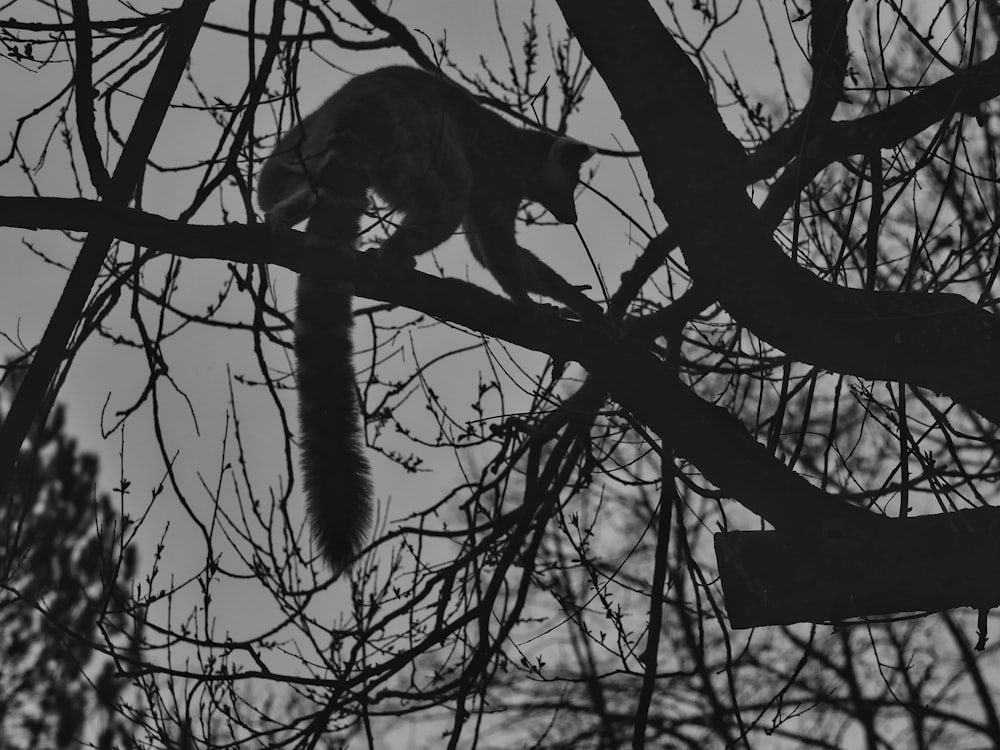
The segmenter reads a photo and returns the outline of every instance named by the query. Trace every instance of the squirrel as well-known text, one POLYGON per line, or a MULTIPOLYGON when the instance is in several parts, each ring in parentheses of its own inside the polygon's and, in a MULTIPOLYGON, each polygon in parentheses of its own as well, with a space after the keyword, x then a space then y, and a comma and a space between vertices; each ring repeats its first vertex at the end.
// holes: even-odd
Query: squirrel
MULTIPOLYGON (((601 314, 601 308, 515 240, 516 215, 522 200, 537 201, 561 223, 576 223, 575 195, 581 166, 595 151, 575 139, 518 127, 476 101, 470 94, 441 75, 410 67, 388 67, 354 77, 284 135, 262 167, 258 181, 258 202, 271 224, 292 225, 308 218, 306 232, 330 245, 357 247, 371 189, 402 218, 378 251, 379 261, 413 267, 416 256, 434 249, 462 227, 473 254, 516 304, 530 304, 529 292, 558 300, 584 317, 601 314)), ((314 537, 334 576, 346 571, 363 546, 373 515, 371 471, 364 449, 353 363, 351 285, 299 274, 295 334, 303 472, 308 514, 314 537)))

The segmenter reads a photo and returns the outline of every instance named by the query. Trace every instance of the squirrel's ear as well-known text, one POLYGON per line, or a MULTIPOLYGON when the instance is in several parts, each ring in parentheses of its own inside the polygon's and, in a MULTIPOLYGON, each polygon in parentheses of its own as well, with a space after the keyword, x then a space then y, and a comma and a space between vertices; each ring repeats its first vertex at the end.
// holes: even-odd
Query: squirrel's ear
POLYGON ((595 149, 589 145, 568 137, 561 137, 554 141, 549 154, 553 159, 566 168, 575 170, 594 155, 595 149))

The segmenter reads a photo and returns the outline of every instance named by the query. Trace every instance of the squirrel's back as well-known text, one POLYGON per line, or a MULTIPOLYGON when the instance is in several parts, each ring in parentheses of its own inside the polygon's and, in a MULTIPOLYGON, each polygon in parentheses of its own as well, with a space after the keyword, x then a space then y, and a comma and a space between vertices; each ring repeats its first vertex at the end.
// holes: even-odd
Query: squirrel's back
POLYGON ((266 162, 259 177, 258 202, 265 211, 317 180, 332 158, 339 164, 367 168, 372 187, 396 208, 404 207, 407 189, 433 190, 435 182, 447 182, 456 171, 464 171, 502 183, 516 181, 543 161, 554 138, 543 133, 519 129, 497 114, 483 107, 468 93, 442 76, 417 68, 398 66, 382 68, 353 78, 282 136, 271 157, 266 162))

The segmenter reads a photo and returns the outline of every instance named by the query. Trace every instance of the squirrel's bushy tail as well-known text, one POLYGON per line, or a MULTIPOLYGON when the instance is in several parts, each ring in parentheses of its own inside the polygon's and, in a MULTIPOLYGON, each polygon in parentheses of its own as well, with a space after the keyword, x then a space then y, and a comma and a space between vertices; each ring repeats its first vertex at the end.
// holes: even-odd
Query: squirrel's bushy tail
MULTIPOLYGON (((316 543, 336 576, 347 569, 363 546, 373 516, 372 487, 369 462, 366 458, 353 362, 351 284, 303 274, 298 279, 295 342, 297 366, 302 473, 310 522, 316 543)), ((356 247, 368 183, 366 170, 340 165, 334 179, 322 181, 326 191, 312 209, 306 231, 320 252, 336 252, 338 247, 356 247)))

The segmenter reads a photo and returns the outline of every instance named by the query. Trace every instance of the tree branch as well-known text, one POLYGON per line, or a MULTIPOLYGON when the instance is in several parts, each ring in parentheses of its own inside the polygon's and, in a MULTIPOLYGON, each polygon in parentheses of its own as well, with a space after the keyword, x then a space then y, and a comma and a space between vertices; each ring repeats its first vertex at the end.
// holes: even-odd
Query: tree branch
POLYGON ((92 74, 92 28, 89 13, 89 4, 87 0, 72 0, 74 23, 74 47, 76 54, 74 77, 74 96, 76 107, 76 121, 83 151, 88 167, 91 181, 98 194, 102 195, 107 187, 110 178, 102 159, 102 152, 95 128, 94 106, 95 92, 92 74))
POLYGON ((791 162, 772 186, 761 212, 769 224, 776 224, 800 190, 828 165, 855 155, 870 153, 875 150, 895 147, 934 124, 945 120, 957 112, 977 111, 978 105, 1000 95, 1000 52, 958 74, 947 77, 876 113, 854 120, 828 123, 805 147, 799 157, 791 162))
MULTIPOLYGON (((771 237, 770 228, 746 194, 741 178, 745 157, 732 135, 727 131, 699 73, 644 0, 622 0, 613 4, 590 0, 558 0, 564 16, 614 96, 644 158, 659 206, 676 233, 694 280, 715 296, 733 317, 763 339, 798 360, 835 371, 873 379, 903 382, 944 393, 1000 424, 1000 320, 959 295, 876 292, 843 288, 824 282, 786 256, 771 237)), ((1000 86, 1000 80, 981 74, 930 86, 921 99, 880 122, 879 141, 890 144, 942 111, 932 106, 951 96, 956 106, 1000 86)))
POLYGON ((186 225, 140 211, 79 199, 0 198, 0 225, 85 231, 108 227, 121 239, 188 258, 213 258, 237 262, 277 264, 294 271, 321 274, 336 280, 352 280, 359 295, 404 306, 532 350, 545 352, 557 360, 578 362, 604 384, 615 400, 690 461, 717 487, 780 529, 817 529, 851 523, 879 523, 881 519, 818 489, 792 471, 754 440, 740 423, 725 410, 700 399, 678 380, 675 372, 643 348, 619 336, 614 328, 571 321, 544 307, 528 310, 466 282, 401 270, 390 270, 374 261, 372 254, 316 247, 303 233, 287 229, 271 229, 267 224, 214 226, 186 225))
POLYGON ((848 61, 847 34, 847 16, 852 0, 813 0, 810 27, 810 48, 813 77, 809 100, 797 118, 785 124, 749 156, 745 168, 745 179, 750 183, 766 178, 800 150, 831 118, 844 93, 843 83, 848 61))
MULTIPOLYGON (((0 497, 5 499, 10 491, 14 465, 21 445, 33 419, 38 415, 50 383, 63 358, 65 350, 105 258, 112 236, 106 229, 102 228, 90 234, 82 248, 29 369, 0 430, 0 497)), ((210 3, 206 0, 187 0, 172 16, 168 40, 114 174, 109 183, 105 199, 110 206, 122 206, 128 203, 145 166, 147 158, 189 57, 190 52, 210 3)))

